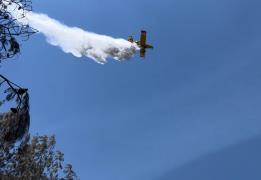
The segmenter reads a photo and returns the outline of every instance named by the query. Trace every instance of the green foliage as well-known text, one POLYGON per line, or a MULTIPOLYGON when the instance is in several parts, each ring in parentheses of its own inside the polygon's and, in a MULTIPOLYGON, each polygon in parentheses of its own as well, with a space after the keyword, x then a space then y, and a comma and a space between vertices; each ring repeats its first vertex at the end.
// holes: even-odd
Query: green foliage
POLYGON ((71 180, 78 179, 70 164, 64 165, 64 154, 60 151, 56 150, 55 147, 56 141, 54 136, 35 136, 31 138, 28 136, 18 145, 12 145, 4 143, 0 143, 0 179, 15 179, 28 180, 33 179, 54 180, 71 180))
POLYGON ((5 95, 6 96, 2 99, 0 99, 0 106, 4 104, 5 102, 9 102, 15 99, 17 106, 18 109, 20 109, 23 103, 24 104, 26 101, 26 96, 23 96, 27 93, 28 89, 24 88, 21 87, 11 81, 2 75, 0 73, 0 90, 3 86, 5 89, 3 92, 5 95))
MULTIPOLYGON (((29 134, 30 119, 29 106, 29 94, 27 89, 19 86, 0 74, 0 93, 3 93, 3 97, 0 95, 0 107, 7 103, 13 103, 14 105, 9 111, 0 113, 0 180, 71 180, 78 179, 70 164, 64 165, 64 157, 63 153, 55 148, 56 141, 54 136, 34 136, 31 138, 29 134)), ((6 59, 10 59, 20 53, 20 45, 18 40, 22 39, 26 39, 32 34, 37 31, 26 25, 19 24, 17 20, 13 18, 8 10, 8 6, 14 3, 18 9, 25 11, 31 11, 31 0, 0 0, 0 62, 6 59)))
POLYGON ((20 87, 1 75, 0 76, 1 83, 0 86, 0 90, 2 85, 3 86, 5 87, 4 94, 5 94, 4 99, 0 100, 2 106, 5 102, 9 102, 13 100, 14 100, 16 106, 9 109, 11 110, 5 113, 0 113, 0 141, 6 141, 4 142, 14 143, 18 140, 22 139, 28 132, 30 123, 29 106, 29 97, 28 90, 20 87))

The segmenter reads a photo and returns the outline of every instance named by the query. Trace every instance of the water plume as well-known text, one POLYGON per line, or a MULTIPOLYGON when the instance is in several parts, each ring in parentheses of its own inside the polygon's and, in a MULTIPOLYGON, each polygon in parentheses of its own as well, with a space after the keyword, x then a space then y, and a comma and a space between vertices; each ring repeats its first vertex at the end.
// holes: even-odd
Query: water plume
POLYGON ((137 45, 130 42, 124 39, 114 38, 106 35, 102 35, 87 31, 77 27, 70 27, 56 20, 49 17, 48 15, 39 13, 31 12, 25 12, 16 7, 12 5, 8 7, 10 12, 14 18, 17 18, 18 22, 24 25, 28 25, 33 28, 38 30, 41 33, 47 38, 47 42, 52 45, 60 47, 65 53, 70 53, 77 57, 85 56, 90 58, 101 64, 107 63, 107 58, 112 58, 121 61, 129 59, 134 56, 135 52, 139 49, 137 45))

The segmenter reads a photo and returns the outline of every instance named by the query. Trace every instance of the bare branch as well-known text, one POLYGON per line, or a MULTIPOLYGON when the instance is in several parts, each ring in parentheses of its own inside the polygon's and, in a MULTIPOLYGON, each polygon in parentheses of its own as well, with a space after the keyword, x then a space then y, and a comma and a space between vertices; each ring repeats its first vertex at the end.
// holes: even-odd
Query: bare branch
MULTIPOLYGON (((16 7, 24 12, 23 14, 27 12, 32 10, 31 0, 0 0, 0 62, 6 59, 11 58, 20 53, 20 44, 18 43, 18 39, 21 40, 26 40, 33 34, 38 31, 26 25, 24 25, 18 22, 10 13, 7 9, 8 4, 16 4, 16 7)), ((25 18, 25 15, 23 15, 21 18, 25 18)))

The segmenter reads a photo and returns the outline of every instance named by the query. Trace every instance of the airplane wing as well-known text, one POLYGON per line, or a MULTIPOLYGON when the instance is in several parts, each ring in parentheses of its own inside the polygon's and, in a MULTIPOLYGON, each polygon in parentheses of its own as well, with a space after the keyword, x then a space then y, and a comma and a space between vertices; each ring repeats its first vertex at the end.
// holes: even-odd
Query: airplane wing
POLYGON ((142 30, 141 32, 140 41, 140 46, 141 46, 145 47, 146 45, 146 41, 147 35, 146 31, 142 30))
POLYGON ((141 48, 140 51, 140 56, 141 58, 145 58, 145 56, 146 50, 143 48, 141 48))
POLYGON ((152 45, 146 44, 146 48, 154 48, 152 45))

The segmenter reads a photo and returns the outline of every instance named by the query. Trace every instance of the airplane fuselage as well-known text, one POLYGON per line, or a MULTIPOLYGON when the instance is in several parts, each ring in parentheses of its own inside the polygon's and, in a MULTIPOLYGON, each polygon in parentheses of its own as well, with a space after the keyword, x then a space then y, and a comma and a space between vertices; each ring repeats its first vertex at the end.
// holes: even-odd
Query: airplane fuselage
POLYGON ((133 37, 131 36, 129 36, 128 41, 132 43, 136 43, 140 48, 140 57, 145 57, 146 49, 148 49, 149 47, 149 49, 153 48, 153 46, 146 43, 147 36, 147 32, 143 30, 142 29, 140 37, 140 41, 134 41, 133 37))

